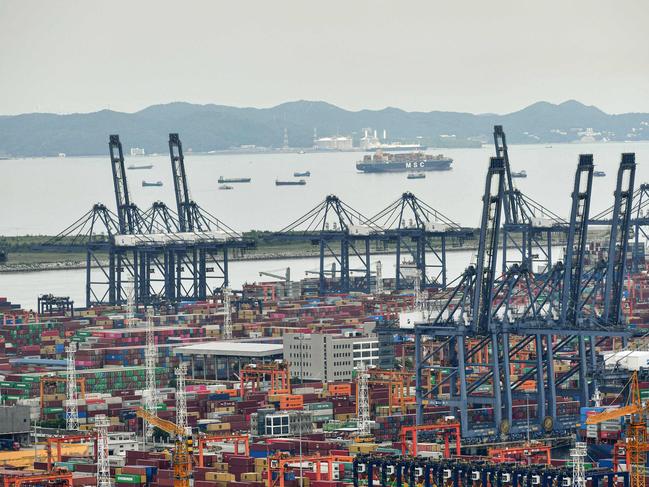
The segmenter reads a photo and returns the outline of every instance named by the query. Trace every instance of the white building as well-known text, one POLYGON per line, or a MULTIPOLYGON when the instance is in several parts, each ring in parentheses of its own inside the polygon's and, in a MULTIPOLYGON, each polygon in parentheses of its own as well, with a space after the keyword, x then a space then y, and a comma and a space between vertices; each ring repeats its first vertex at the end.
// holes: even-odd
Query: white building
POLYGON ((320 150, 333 150, 344 151, 353 149, 353 141, 351 137, 345 136, 334 136, 332 137, 322 137, 314 140, 314 148, 320 150))
POLYGON ((358 368, 363 363, 367 366, 374 366, 379 364, 379 342, 376 336, 364 336, 359 332, 354 331, 341 334, 315 333, 285 333, 283 337, 284 359, 289 362, 290 373, 294 377, 306 380, 322 380, 327 382, 352 380, 353 370, 358 368))

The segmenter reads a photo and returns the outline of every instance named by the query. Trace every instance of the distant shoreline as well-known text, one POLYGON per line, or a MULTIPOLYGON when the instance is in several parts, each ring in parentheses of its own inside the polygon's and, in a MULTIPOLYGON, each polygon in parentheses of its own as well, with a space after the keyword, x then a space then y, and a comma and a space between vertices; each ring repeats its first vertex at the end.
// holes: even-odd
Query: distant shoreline
MULTIPOLYGON (((303 154, 336 154, 347 153, 352 154, 365 153, 370 154, 375 151, 358 148, 343 151, 335 150, 328 150, 309 148, 294 148, 284 149, 271 147, 257 150, 237 149, 226 149, 210 151, 186 151, 184 156, 208 156, 231 155, 258 155, 303 154)), ((649 144, 649 140, 616 140, 583 142, 577 140, 569 142, 552 142, 508 143, 509 148, 518 146, 527 147, 538 146, 542 148, 550 148, 557 146, 600 145, 623 144, 649 144)), ((106 153, 71 155, 62 156, 54 155, 15 156, 5 155, 0 158, 0 162, 33 159, 56 159, 105 157, 106 153)), ((428 146, 423 152, 462 149, 475 149, 492 148, 494 144, 484 143, 479 146, 471 145, 428 146)), ((150 157, 167 156, 161 152, 135 156, 126 155, 129 161, 136 160, 144 160, 150 157)), ((412 150, 404 150, 404 152, 412 152, 412 150)))
MULTIPOLYGON (((0 274, 14 274, 60 270, 76 270, 85 269, 86 265, 85 261, 65 261, 35 263, 0 264, 0 274)), ((264 261, 302 259, 315 258, 319 256, 318 248, 312 250, 294 251, 284 253, 280 252, 258 253, 241 256, 229 257, 229 262, 241 262, 264 261)), ((475 253, 478 249, 477 243, 473 243, 458 247, 447 247, 447 252, 452 253, 466 251, 475 253)), ((396 250, 371 250, 371 256, 396 256, 396 250)), ((565 242, 561 241, 557 241, 555 246, 562 246, 565 242)), ((102 261, 102 265, 107 265, 108 261, 102 261)), ((498 247, 502 248, 502 244, 498 247)))

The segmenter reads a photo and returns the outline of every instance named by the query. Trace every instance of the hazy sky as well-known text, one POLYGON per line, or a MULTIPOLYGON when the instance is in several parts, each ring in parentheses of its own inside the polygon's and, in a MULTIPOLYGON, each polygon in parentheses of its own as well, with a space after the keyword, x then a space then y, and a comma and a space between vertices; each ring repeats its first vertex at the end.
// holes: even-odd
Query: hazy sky
POLYGON ((505 113, 539 100, 558 102, 573 98, 613 113, 649 110, 649 2, 645 0, 451 0, 395 1, 329 0, 192 1, 140 0, 0 0, 0 113, 92 111, 103 108, 132 112, 152 104, 175 101, 264 107, 295 99, 324 100, 349 109, 395 107, 411 110, 447 110, 505 113))

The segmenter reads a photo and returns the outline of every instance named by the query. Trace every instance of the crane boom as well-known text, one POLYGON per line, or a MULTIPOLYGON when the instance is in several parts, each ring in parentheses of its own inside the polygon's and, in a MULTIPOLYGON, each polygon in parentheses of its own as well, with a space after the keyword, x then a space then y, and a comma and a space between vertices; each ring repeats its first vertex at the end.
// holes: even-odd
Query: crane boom
POLYGON ((183 428, 179 427, 174 423, 157 417, 142 409, 138 409, 136 412, 137 416, 143 419, 148 423, 168 433, 173 434, 177 436, 185 436, 186 432, 183 428))
POLYGON ((561 298, 561 322, 569 321, 576 324, 581 307, 581 287, 584 264, 584 257, 586 249, 594 167, 592 154, 580 154, 578 165, 575 175, 570 218, 570 223, 566 245, 565 264, 566 268, 563 279, 563 286, 561 298))
POLYGON ((630 220, 632 209, 636 165, 634 153, 624 153, 618 171, 615 198, 610 236, 604 302, 604 316, 609 323, 616 324, 620 321, 622 312, 622 297, 626 270, 627 252, 630 229, 630 220))
POLYGON ((586 422, 587 425, 592 425, 599 424, 606 421, 619 418, 625 416, 629 415, 638 414, 643 410, 642 406, 634 405, 630 405, 605 411, 598 414, 587 417, 586 422))
POLYGON ((169 133, 169 148, 172 168, 175 196, 177 207, 179 226, 181 232, 194 231, 192 218, 190 200, 181 141, 178 133, 169 133))
POLYGON ((505 169, 503 159, 499 157, 491 157, 483 200, 483 206, 478 254, 476 266, 476 280, 472 306, 473 325, 475 329, 483 331, 489 328, 491 320, 491 314, 490 309, 493 297, 494 280, 496 275, 496 267, 498 254, 500 221, 503 198, 505 169))
POLYGON ((506 223, 519 223, 523 216, 521 213, 523 212, 522 208, 519 208, 515 197, 507 146, 505 134, 502 125, 494 125, 494 143, 496 151, 496 157, 502 158, 504 162, 505 174, 505 190, 505 199, 504 204, 506 223))
POLYGON ((109 147, 115 194, 119 226, 119 230, 121 234, 129 234, 142 233, 142 224, 138 208, 131 202, 127 182, 122 145, 118 135, 110 135, 109 140, 109 147))

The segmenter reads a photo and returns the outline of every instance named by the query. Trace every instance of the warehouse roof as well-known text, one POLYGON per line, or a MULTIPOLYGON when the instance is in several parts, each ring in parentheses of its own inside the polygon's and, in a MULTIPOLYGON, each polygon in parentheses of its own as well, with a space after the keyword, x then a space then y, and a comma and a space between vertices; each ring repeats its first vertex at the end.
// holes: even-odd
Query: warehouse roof
POLYGON ((283 345, 274 343, 239 342, 235 341, 215 341, 211 342, 206 342, 185 346, 176 347, 173 351, 177 354, 192 355, 211 355, 234 356, 257 357, 268 357, 283 354, 283 345))

